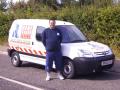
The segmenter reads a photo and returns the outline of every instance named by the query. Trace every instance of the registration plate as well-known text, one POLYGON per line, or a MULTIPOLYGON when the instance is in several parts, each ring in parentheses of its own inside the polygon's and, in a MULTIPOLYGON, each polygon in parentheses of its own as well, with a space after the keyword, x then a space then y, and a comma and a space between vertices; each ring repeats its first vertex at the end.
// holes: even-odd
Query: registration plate
POLYGON ((109 61, 102 61, 101 64, 103 66, 107 65, 112 64, 113 61, 111 60, 107 60, 109 61))

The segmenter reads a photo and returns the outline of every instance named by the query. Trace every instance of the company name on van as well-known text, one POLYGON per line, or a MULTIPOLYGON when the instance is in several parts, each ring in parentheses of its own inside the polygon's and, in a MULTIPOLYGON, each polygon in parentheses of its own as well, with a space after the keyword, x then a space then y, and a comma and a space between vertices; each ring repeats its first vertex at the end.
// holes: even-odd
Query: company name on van
POLYGON ((12 35, 12 37, 16 38, 27 39, 31 39, 32 32, 33 30, 33 26, 31 25, 24 25, 20 28, 21 27, 17 24, 15 29, 12 35), (22 30, 19 30, 20 29, 22 30), (20 32, 19 33, 19 31, 20 31, 20 32))
POLYGON ((18 39, 13 39, 9 42, 19 44, 30 45, 32 43, 28 40, 24 40, 18 39))

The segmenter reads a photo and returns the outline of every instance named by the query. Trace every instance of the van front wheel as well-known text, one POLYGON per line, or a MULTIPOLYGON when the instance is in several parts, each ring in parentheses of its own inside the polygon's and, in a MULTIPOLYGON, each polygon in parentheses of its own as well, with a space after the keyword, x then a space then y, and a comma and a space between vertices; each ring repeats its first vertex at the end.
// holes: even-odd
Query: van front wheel
POLYGON ((19 53, 15 52, 13 52, 11 58, 11 62, 13 66, 17 67, 21 66, 22 62, 21 60, 20 62, 20 58, 19 53))
POLYGON ((64 63, 63 76, 66 78, 73 78, 75 74, 75 70, 73 61, 72 61, 68 59, 64 59, 64 63))

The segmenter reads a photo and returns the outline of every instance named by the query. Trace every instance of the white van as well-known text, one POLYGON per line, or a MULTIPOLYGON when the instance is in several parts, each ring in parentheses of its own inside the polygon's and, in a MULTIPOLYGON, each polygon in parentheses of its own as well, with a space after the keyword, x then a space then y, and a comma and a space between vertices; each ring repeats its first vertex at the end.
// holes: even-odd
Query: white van
MULTIPOLYGON (((108 46, 101 43, 96 42, 92 41, 88 41, 81 31, 73 24, 69 22, 62 21, 56 20, 56 27, 59 28, 62 34, 63 38, 61 46, 62 46, 62 52, 64 63, 64 68, 63 75, 67 78, 71 78, 76 74, 86 74, 96 72, 100 72, 104 70, 109 69, 113 66, 115 58, 115 57, 112 51, 108 46)), ((46 57, 46 51, 44 46, 41 41, 41 33, 47 28, 49 28, 49 20, 43 19, 19 19, 14 21, 9 31, 9 36, 8 40, 9 44, 8 55, 11 57, 11 61, 14 66, 20 66, 24 60, 25 61, 35 63, 42 65, 45 65, 46 57)), ((53 68, 55 68, 55 65, 53 65, 53 68)))

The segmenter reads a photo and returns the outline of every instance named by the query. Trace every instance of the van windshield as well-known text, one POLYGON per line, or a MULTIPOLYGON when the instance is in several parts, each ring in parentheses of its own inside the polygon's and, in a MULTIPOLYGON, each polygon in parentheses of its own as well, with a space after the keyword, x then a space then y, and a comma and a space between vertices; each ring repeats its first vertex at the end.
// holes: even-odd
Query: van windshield
POLYGON ((55 27, 59 29, 61 33, 63 38, 62 39, 62 43, 69 43, 82 42, 86 42, 87 40, 87 39, 79 29, 74 25, 60 25, 55 27))

